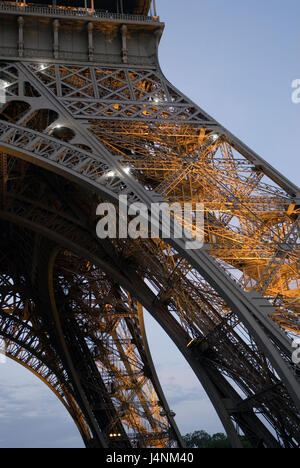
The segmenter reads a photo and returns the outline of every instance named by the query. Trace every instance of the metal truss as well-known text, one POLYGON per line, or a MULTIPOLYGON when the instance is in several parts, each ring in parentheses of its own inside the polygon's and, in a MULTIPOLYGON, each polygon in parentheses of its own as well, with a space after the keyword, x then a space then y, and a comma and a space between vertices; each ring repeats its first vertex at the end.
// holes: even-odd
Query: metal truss
MULTIPOLYGON (((77 425, 88 447, 169 447, 181 443, 180 436, 157 379, 148 350, 141 312, 132 300, 121 291, 119 286, 108 284, 105 292, 100 276, 93 280, 90 266, 69 255, 64 258, 63 269, 53 273, 48 259, 47 248, 38 234, 30 235, 25 231, 3 222, 3 231, 9 231, 16 241, 14 247, 15 259, 3 254, 2 265, 6 272, 1 279, 1 335, 5 345, 6 354, 30 370, 49 386, 67 408, 77 425), (72 301, 68 304, 67 282, 76 269, 77 297, 72 293, 72 301), (20 283, 19 272, 22 268, 26 273, 20 283), (112 295, 108 295, 111 287, 118 296, 118 300, 112 295), (69 351, 64 353, 66 344, 69 351), (63 338, 59 333, 63 328, 63 338), (43 311, 39 312, 38 303, 43 311)), ((4 237, 2 244, 9 240, 4 237)), ((70 286, 74 292, 74 283, 70 286)))
POLYGON ((28 301, 24 303, 11 277, 2 274, 1 279, 1 349, 5 351, 6 355, 29 370, 50 388, 59 399, 69 412, 77 426, 86 444, 88 444, 91 438, 89 429, 76 402, 73 391, 65 373, 63 365, 59 357, 55 351, 51 342, 37 323, 31 324, 32 314, 31 309, 33 305, 28 301))
POLYGON ((149 311, 179 348, 199 379, 216 409, 234 447, 240 447, 239 430, 243 431, 255 447, 300 447, 300 416, 299 370, 292 362, 291 339, 299 334, 299 224, 300 190, 170 84, 161 72, 160 67, 120 65, 25 61, 1 63, 0 78, 7 83, 7 102, 0 110, 1 192, 2 250, 0 334, 6 342, 9 355, 39 376, 63 402, 75 421, 87 445, 105 447, 176 447, 183 443, 158 381, 148 348, 143 321, 143 307, 149 311), (130 201, 144 202, 149 208, 154 201, 204 204, 206 249, 186 251, 182 240, 128 239, 99 242, 95 232, 95 209, 101 200, 110 200, 117 204, 119 195, 127 195, 130 201))

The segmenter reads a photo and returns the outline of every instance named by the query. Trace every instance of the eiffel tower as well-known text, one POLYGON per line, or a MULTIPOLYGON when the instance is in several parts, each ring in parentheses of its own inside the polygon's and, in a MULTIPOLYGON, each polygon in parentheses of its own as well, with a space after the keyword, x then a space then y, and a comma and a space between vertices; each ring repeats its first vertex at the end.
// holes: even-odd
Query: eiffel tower
POLYGON ((143 318, 144 309, 151 314, 177 346, 202 384, 224 427, 233 448, 241 448, 241 432, 256 447, 297 448, 300 444, 300 413, 299 368, 292 361, 292 340, 300 334, 299 274, 298 270, 300 190, 171 84, 165 77, 158 62, 158 48, 164 26, 157 15, 155 3, 149 0, 29 1, 0 1, 0 77, 5 97, 0 109, 1 208, 0 333, 1 346, 8 356, 32 372, 50 388, 70 413, 88 448, 183 447, 182 439, 159 382, 149 351, 143 318), (204 203, 205 247, 197 250, 185 250, 183 239, 98 239, 96 233, 96 208, 100 202, 109 201, 118 204, 119 195, 127 195, 130 201, 143 202, 149 209, 153 202, 204 203))

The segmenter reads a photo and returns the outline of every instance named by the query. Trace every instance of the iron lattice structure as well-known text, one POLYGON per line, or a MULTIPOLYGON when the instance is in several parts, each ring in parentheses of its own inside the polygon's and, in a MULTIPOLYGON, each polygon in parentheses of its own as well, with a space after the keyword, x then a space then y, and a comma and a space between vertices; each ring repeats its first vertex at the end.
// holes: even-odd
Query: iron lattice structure
POLYGON ((163 27, 157 16, 146 16, 150 6, 148 1, 127 2, 126 13, 99 11, 91 13, 81 10, 35 5, 19 6, 11 2, 0 2, 0 22, 2 34, 0 78, 6 91, 6 102, 0 110, 1 192, 1 283, 0 335, 9 356, 30 370, 49 386, 69 411, 88 447, 176 447, 182 445, 182 440, 157 378, 148 348, 143 320, 143 308, 147 309, 176 344, 201 382, 222 421, 233 447, 240 447, 239 431, 243 432, 255 447, 300 447, 300 418, 299 368, 292 362, 292 338, 299 335, 299 222, 300 190, 180 92, 165 78, 158 63, 157 50, 163 27), (150 208, 152 202, 204 203, 205 229, 205 249, 186 251, 182 239, 125 239, 99 241, 96 236, 96 208, 100 201, 108 200, 118 204, 118 195, 127 195, 130 202, 143 202, 150 208))

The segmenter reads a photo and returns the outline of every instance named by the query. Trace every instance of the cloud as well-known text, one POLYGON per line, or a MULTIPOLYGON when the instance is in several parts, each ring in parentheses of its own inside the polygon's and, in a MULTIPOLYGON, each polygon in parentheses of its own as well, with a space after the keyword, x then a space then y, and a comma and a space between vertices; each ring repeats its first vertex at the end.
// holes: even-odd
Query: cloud
POLYGON ((182 434, 203 429, 210 433, 224 432, 224 430, 218 416, 205 391, 196 376, 183 359, 179 359, 177 355, 174 360, 168 359, 168 362, 161 362, 158 371, 159 378, 164 392, 170 407, 176 414, 176 421, 182 434))
POLYGON ((76 427, 70 416, 64 407, 54 394, 40 381, 31 373, 17 364, 11 361, 7 361, 6 365, 0 366, 1 377, 0 388, 0 419, 4 422, 0 426, 0 447, 11 448, 46 448, 83 447, 83 443, 76 427))
POLYGON ((169 386, 165 387, 165 391, 167 391, 170 396, 169 397, 169 403, 175 405, 177 405, 181 403, 190 402, 197 402, 200 400, 205 400, 206 402, 206 397, 204 393, 201 396, 201 388, 196 388, 196 387, 189 389, 187 389, 183 386, 177 385, 175 386, 169 386))
MULTIPOLYGON (((84 447, 81 438, 69 414, 53 393, 39 380, 28 371, 9 359, 5 365, 0 365, 1 378, 0 385, 0 418, 3 422, 0 426, 0 447, 14 448, 19 447, 47 448, 54 447, 84 447)), ((176 421, 182 433, 185 434, 194 430, 204 429, 211 433, 222 432, 223 430, 218 418, 202 387, 192 371, 181 357, 173 353, 164 354, 160 361, 157 355, 155 361, 160 364, 158 371, 159 377, 171 409, 177 413, 176 421)))

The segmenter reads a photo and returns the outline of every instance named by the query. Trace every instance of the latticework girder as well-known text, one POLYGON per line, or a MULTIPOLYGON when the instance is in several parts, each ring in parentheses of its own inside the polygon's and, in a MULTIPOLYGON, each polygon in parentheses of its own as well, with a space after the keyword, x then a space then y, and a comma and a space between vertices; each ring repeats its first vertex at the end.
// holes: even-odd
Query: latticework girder
POLYGON ((7 343, 8 354, 30 369, 49 385, 69 410, 89 446, 116 447, 173 447, 181 444, 181 438, 161 389, 148 351, 142 316, 143 306, 154 316, 182 352, 206 390, 219 415, 233 446, 240 447, 236 424, 255 446, 299 447, 300 441, 299 369, 292 362, 291 337, 300 334, 299 232, 300 190, 170 84, 160 70, 154 51, 146 64, 127 63, 125 28, 122 28, 122 53, 114 65, 101 64, 93 60, 90 35, 89 61, 73 62, 69 59, 35 60, 31 57, 1 63, 0 77, 6 84, 6 103, 0 108, 1 232, 2 251, 0 334, 7 343), (203 203, 205 249, 189 252, 175 239, 120 239, 98 241, 95 230, 97 204, 107 199, 117 204, 119 195, 127 195, 130 202, 144 202, 148 208, 156 201, 197 204, 203 203))
MULTIPOLYGON (((80 375, 80 382, 89 398, 93 396, 93 413, 103 422, 107 421, 104 431, 107 446, 117 446, 162 447, 173 446, 177 438, 177 426, 171 427, 161 412, 169 411, 154 373, 140 326, 142 319, 132 301, 117 287, 107 282, 104 290, 103 274, 94 278, 91 265, 71 256, 63 256, 62 268, 54 271, 55 289, 50 295, 60 299, 60 321, 64 330, 64 336, 76 364, 76 373, 80 375), (68 287, 73 295, 70 301, 68 287), (85 353, 80 354, 81 345, 85 353)), ((45 250, 33 252, 40 247, 40 236, 35 234, 28 236, 25 231, 3 222, 2 248, 6 250, 7 235, 15 237, 14 257, 3 254, 2 267, 5 272, 1 278, 1 334, 6 354, 29 369, 51 388, 66 407, 77 424, 88 446, 99 445, 86 410, 77 393, 78 389, 74 382, 55 332, 52 321, 45 313, 45 298, 40 303, 43 313, 37 309, 38 302, 45 293, 44 285, 41 281, 41 271, 38 259, 43 257, 45 250), (23 265, 26 275, 18 278, 23 265), (11 262, 18 265, 17 270, 11 266, 11 262)))

